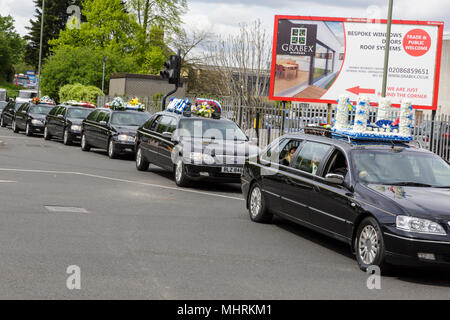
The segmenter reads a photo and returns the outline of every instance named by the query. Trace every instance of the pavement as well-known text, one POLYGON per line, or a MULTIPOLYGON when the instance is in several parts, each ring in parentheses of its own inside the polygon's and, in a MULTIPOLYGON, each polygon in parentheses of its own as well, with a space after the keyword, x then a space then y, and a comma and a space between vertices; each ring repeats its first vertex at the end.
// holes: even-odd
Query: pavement
POLYGON ((259 299, 450 299, 450 272, 430 270, 397 269, 381 280, 381 290, 369 290, 367 286, 368 275, 360 271, 347 245, 286 221, 279 219, 268 225, 257 224, 250 221, 238 184, 200 183, 189 189, 177 188, 170 174, 152 165, 148 172, 138 172, 130 155, 111 161, 103 151, 82 152, 79 146, 65 146, 59 141, 45 141, 40 137, 28 137, 0 127, 0 299, 259 299), (68 290, 69 266, 80 267, 81 290, 68 290))

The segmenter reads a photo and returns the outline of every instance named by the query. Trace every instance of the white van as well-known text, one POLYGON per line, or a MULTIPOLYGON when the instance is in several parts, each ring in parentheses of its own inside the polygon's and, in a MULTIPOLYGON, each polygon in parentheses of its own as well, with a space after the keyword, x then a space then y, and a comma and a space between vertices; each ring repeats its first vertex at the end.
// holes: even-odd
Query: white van
POLYGON ((16 103, 26 103, 31 102, 31 100, 35 97, 37 97, 37 90, 21 90, 20 89, 19 94, 16 98, 16 103))

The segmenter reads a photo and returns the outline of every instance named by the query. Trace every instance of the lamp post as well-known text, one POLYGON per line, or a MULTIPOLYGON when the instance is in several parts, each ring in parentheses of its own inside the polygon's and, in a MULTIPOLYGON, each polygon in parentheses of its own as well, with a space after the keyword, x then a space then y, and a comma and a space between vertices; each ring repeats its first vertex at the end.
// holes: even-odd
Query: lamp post
POLYGON ((108 61, 108 57, 106 57, 108 56, 104 57, 103 62, 103 67, 102 82, 102 92, 104 93, 105 77, 106 62, 108 61))
POLYGON ((383 81, 382 88, 382 98, 386 97, 387 80, 388 76, 389 55, 390 51, 391 26, 392 22, 393 0, 389 0, 388 19, 387 24, 386 45, 384 63, 383 81))
POLYGON ((42 12, 41 21, 40 40, 40 44, 39 57, 38 74, 39 78, 38 79, 38 88, 37 93, 38 97, 40 97, 41 77, 41 70, 42 56, 43 36, 44 21, 45 9, 45 0, 42 0, 42 12))

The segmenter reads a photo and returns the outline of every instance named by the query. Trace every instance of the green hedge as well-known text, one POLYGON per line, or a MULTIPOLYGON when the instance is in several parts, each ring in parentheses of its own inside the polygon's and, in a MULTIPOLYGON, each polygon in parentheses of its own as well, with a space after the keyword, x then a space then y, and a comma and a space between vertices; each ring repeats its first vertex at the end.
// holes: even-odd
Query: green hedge
POLYGON ((61 102, 72 100, 79 101, 84 101, 89 102, 95 104, 97 103, 97 96, 104 95, 102 91, 98 88, 94 86, 86 86, 79 83, 75 83, 77 84, 72 84, 66 85, 60 88, 59 93, 59 98, 61 102))

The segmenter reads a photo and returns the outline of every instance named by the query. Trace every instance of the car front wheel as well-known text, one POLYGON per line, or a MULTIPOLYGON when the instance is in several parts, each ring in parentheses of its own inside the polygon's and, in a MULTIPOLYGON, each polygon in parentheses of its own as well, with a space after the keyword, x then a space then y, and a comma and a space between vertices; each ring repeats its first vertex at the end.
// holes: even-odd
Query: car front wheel
POLYGON ((18 133, 19 131, 17 127, 16 121, 14 120, 13 119, 12 125, 12 129, 14 133, 18 133))
POLYGON ((81 147, 82 151, 89 152, 91 148, 87 141, 85 134, 83 132, 81 140, 81 147))
POLYGON ((51 135, 49 133, 48 128, 46 125, 44 128, 44 138, 45 140, 49 140, 51 139, 51 135))
POLYGON ((30 124, 28 123, 27 123, 25 132, 26 136, 32 136, 33 134, 31 130, 30 124))
POLYGON ((2 116, 0 119, 0 127, 6 127, 6 125, 2 116))
POLYGON ((114 142, 112 138, 109 140, 108 147, 108 155, 110 159, 115 159, 117 158, 117 154, 114 142))
POLYGON ((175 181, 178 187, 185 187, 189 186, 190 182, 190 180, 188 176, 186 174, 186 170, 183 162, 180 158, 175 166, 175 181))
POLYGON ((66 145, 71 145, 72 143, 71 136, 70 138, 70 133, 68 128, 67 127, 64 131, 63 140, 63 144, 66 145))
POLYGON ((150 163, 146 160, 143 154, 142 148, 139 146, 138 146, 136 154, 136 167, 138 171, 147 171, 149 167, 150 163))
POLYGON ((269 211, 266 204, 261 188, 258 183, 254 183, 252 187, 247 198, 250 217, 252 221, 260 223, 268 223, 272 221, 273 215, 269 211))
POLYGON ((366 271, 371 266, 378 266, 381 270, 386 269, 385 256, 385 245, 380 227, 377 221, 372 216, 364 219, 358 227, 357 234, 355 241, 355 248, 357 261, 361 270, 366 271))

